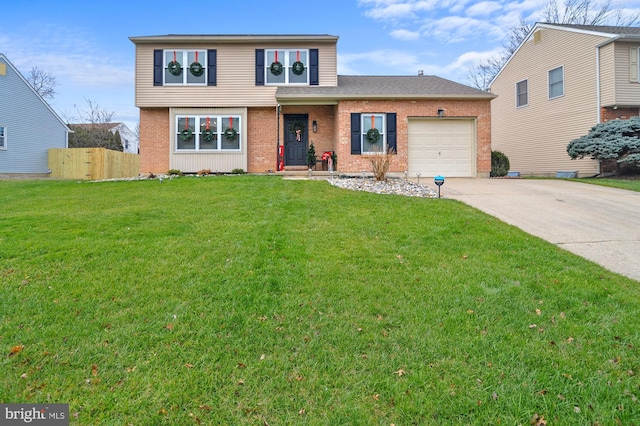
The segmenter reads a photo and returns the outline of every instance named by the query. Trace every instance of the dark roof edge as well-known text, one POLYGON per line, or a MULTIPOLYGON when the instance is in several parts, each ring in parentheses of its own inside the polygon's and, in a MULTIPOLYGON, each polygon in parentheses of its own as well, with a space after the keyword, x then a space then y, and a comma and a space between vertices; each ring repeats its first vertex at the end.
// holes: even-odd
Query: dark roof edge
POLYGON ((289 34, 255 35, 247 34, 225 35, 204 35, 182 34, 167 34, 169 35, 139 36, 129 37, 129 40, 136 44, 143 44, 163 42, 206 42, 229 43, 250 43, 254 42, 299 41, 336 42, 340 37, 326 34, 322 35, 305 34, 289 34))

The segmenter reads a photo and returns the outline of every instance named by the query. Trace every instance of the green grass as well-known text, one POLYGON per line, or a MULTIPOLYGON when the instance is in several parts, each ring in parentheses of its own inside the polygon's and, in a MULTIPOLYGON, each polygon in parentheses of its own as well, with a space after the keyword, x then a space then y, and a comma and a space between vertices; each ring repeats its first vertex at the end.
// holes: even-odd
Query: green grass
POLYGON ((0 181, 0 378, 0 403, 70 403, 71 424, 141 425, 230 424, 389 425, 528 424, 536 413, 553 424, 636 424, 640 423, 640 293, 638 282, 621 277, 456 201, 380 195, 337 189, 321 181, 284 181, 277 177, 234 176, 153 181, 88 183, 53 181, 0 181))
POLYGON ((640 179, 635 177, 633 178, 590 178, 570 179, 580 182, 604 186, 622 189, 635 191, 640 192, 640 179))

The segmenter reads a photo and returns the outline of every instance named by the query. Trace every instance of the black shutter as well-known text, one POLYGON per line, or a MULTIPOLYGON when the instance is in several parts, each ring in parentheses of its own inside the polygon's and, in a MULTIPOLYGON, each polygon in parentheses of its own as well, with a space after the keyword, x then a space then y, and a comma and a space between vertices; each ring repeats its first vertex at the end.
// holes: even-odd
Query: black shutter
POLYGON ((159 49, 155 49, 153 55, 154 60, 153 83, 154 86, 162 86, 163 82, 163 71, 164 67, 163 58, 163 50, 159 49))
POLYGON ((217 86, 217 49, 208 49, 207 52, 207 86, 217 86))
POLYGON ((386 113, 386 119, 387 143, 389 151, 393 150, 397 154, 397 133, 396 129, 397 113, 386 113))
POLYGON ((309 69, 310 85, 319 85, 319 56, 318 49, 309 49, 309 69))
POLYGON ((255 52, 256 82, 255 81, 256 86, 264 86, 265 82, 265 53, 264 49, 256 49, 255 52))
POLYGON ((351 155, 357 155, 361 154, 361 142, 362 138, 361 131, 361 114, 357 113, 351 113, 351 155))

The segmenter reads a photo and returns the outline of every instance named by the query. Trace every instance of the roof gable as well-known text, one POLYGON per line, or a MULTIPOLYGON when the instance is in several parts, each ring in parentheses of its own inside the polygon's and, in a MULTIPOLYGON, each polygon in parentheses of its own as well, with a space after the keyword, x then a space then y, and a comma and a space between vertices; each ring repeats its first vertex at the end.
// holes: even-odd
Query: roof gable
POLYGON ((70 130, 64 121, 60 117, 33 87, 12 63, 8 59, 4 54, 0 53, 0 58, 18 77, 29 90, 31 90, 42 104, 44 104, 46 107, 52 114, 64 127, 66 131, 70 131, 70 130))
POLYGON ((524 38, 510 57, 502 66, 498 72, 489 83, 490 88, 495 81, 512 59, 520 50, 525 43, 530 40, 533 34, 539 29, 544 28, 553 29, 563 31, 567 31, 604 37, 609 39, 602 44, 627 37, 637 39, 640 35, 640 27, 634 27, 608 26, 588 25, 566 24, 544 23, 538 22, 524 38))

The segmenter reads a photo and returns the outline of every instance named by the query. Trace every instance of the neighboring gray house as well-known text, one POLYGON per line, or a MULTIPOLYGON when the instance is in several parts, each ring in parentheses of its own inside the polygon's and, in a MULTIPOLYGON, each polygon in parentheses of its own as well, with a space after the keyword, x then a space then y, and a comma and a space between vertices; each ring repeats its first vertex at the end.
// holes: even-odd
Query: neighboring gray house
POLYGON ((6 57, 0 52, 0 98, 4 102, 0 102, 0 175, 48 175, 48 148, 67 148, 69 129, 63 121, 6 57))

